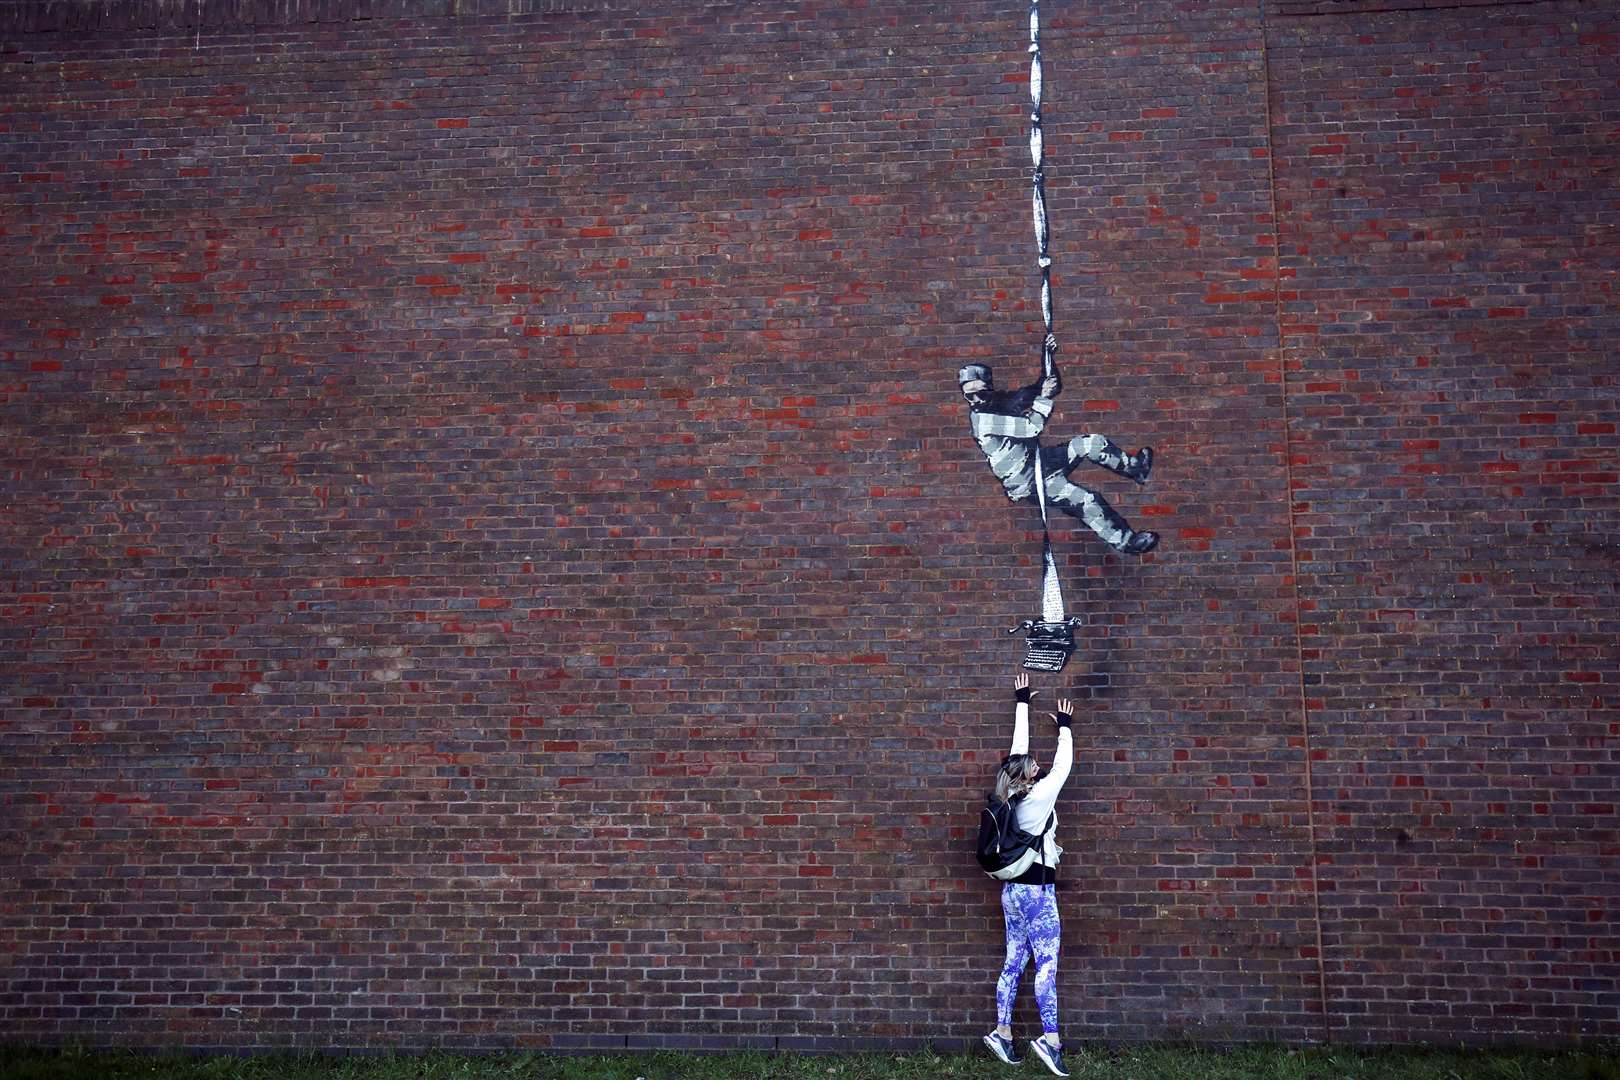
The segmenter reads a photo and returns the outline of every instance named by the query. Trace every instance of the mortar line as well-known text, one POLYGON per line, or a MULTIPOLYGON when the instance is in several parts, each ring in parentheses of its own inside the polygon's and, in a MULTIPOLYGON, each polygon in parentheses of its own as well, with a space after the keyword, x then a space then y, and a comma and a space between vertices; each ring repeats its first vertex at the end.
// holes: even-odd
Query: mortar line
POLYGON ((1305 797, 1311 893, 1323 1042, 1332 1044, 1332 1030, 1326 981, 1314 806, 1314 790, 1301 618, 1299 558, 1294 503, 1293 451, 1286 354, 1281 307, 1280 225, 1275 166, 1275 136, 1267 0, 1259 0, 1258 5, 1266 129, 1266 155, 1272 239, 1273 310, 1284 444, 1285 489, 1290 565, 1293 598, 1300 727, 1303 749, 1305 797))

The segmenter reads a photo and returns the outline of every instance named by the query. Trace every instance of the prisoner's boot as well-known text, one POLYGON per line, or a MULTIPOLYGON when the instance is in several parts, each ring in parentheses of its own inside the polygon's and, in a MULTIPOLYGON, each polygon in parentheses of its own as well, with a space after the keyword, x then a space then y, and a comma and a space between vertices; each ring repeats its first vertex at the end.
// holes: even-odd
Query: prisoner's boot
POLYGON ((1140 485, 1145 484, 1149 478, 1153 463, 1153 449, 1149 447, 1142 447, 1137 453, 1129 458, 1123 474, 1140 485))
POLYGON ((1153 531, 1135 531, 1128 540, 1118 549, 1121 553, 1135 555, 1142 555, 1154 549, 1159 541, 1159 535, 1153 531))

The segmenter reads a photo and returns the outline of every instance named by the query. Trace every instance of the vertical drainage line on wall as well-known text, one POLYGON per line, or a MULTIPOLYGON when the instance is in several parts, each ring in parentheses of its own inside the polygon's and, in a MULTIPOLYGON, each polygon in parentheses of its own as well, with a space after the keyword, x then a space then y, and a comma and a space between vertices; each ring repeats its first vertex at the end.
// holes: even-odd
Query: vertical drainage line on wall
POLYGON ((1272 263, 1274 318, 1284 441, 1285 491, 1287 502, 1287 523, 1293 598, 1301 734, 1303 745, 1305 800, 1309 854, 1308 858, 1319 985, 1319 999, 1324 1044, 1333 1042, 1326 981, 1314 809, 1314 790, 1302 639, 1298 549, 1294 513, 1293 458, 1286 355, 1281 307, 1280 225, 1275 166, 1275 136, 1267 0, 1258 0, 1257 11, 1259 19, 1266 130, 1266 154, 1273 254, 1272 263))

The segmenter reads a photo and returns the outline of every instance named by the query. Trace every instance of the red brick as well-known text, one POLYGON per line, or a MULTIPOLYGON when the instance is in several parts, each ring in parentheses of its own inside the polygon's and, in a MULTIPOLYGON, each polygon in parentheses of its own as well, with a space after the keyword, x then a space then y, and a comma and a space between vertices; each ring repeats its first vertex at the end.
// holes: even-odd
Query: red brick
MULTIPOLYGON (((1030 232, 1024 11, 976 2, 921 5, 792 4, 772 12, 642 5, 356 0, 290 3, 2 5, 9 319, 0 321, 8 583, 0 598, 0 776, 9 835, 28 838, 0 940, 24 1006, 0 1012, 0 1037, 22 1042, 271 1048, 828 1048, 978 1040, 1001 951, 998 891, 968 856, 976 804, 1004 752, 1018 638, 1003 631, 1038 605, 1039 514, 1006 501, 969 439, 954 370, 987 359, 1007 386, 1034 377, 1040 336, 1030 232), (153 988, 105 1005, 107 982, 153 988)), ((1060 514, 1051 535, 1084 645, 1039 701, 1076 697, 1078 761, 1062 804, 1063 1033, 1081 1041, 1552 1043, 1615 1037, 1615 780, 1613 280, 1600 240, 1612 230, 1616 14, 1567 1, 1471 8, 1440 0, 1209 6, 1134 0, 1050 13, 1047 172, 1063 392, 1049 434, 1097 433, 1160 452, 1147 488, 1085 466, 1075 475, 1165 541, 1145 560, 1117 557, 1060 514)), ((1051 726, 1037 706, 1035 750, 1050 755, 1051 726)))

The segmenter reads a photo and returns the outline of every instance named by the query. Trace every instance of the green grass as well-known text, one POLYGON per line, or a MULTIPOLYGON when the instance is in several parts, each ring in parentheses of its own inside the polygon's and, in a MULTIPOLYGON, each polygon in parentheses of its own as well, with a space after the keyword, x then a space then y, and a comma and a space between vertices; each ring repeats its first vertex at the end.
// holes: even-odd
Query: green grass
MULTIPOLYGON (((703 1055, 668 1053, 565 1057, 538 1053, 390 1055, 386 1056, 261 1055, 250 1057, 141 1054, 111 1051, 0 1048, 0 1080, 121 1080, 125 1078, 173 1078, 177 1080, 571 1080, 933 1080, 1036 1080, 1050 1075, 1033 1059, 1014 1069, 981 1055, 887 1054, 813 1056, 742 1053, 703 1055)), ((1094 1080, 1620 1080, 1620 1048, 1609 1047, 1561 1052, 1522 1050, 1479 1051, 1308 1049, 1257 1047, 1227 1050, 1166 1046, 1109 1049, 1072 1046, 1065 1052, 1072 1076, 1094 1080)))

